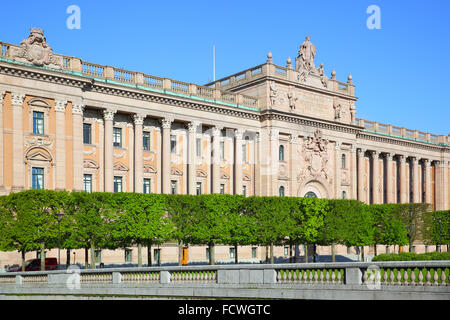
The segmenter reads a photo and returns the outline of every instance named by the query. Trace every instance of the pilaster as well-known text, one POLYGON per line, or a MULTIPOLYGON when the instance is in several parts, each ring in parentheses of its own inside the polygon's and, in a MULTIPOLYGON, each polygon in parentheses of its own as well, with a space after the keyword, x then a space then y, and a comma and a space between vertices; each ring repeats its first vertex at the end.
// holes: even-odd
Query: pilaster
POLYGON ((24 93, 13 92, 11 95, 11 100, 13 120, 13 175, 12 192, 18 192, 23 190, 25 186, 25 176, 24 153, 24 144, 23 111, 23 105, 25 97, 24 93))
POLYGON ((59 100, 54 100, 55 116, 55 129, 56 137, 55 135, 56 157, 56 177, 55 190, 66 190, 66 161, 65 138, 65 114, 67 103, 67 101, 59 100))

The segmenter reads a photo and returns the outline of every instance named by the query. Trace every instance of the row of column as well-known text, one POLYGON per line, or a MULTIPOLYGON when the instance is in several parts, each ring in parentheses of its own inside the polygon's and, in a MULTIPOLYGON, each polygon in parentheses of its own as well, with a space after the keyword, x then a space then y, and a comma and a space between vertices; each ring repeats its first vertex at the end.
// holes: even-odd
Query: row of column
MULTIPOLYGON (((380 179, 384 176, 384 172, 379 172, 379 160, 380 152, 369 150, 372 172, 365 170, 365 156, 366 150, 362 149, 358 149, 358 200, 370 202, 370 199, 366 199, 367 193, 365 189, 364 179, 366 172, 370 175, 369 180, 369 187, 371 187, 371 195, 373 203, 396 203, 394 202, 405 203, 410 202, 419 203, 423 201, 432 204, 432 190, 433 186, 432 181, 431 162, 434 162, 436 170, 436 190, 441 188, 444 189, 444 184, 439 177, 443 176, 443 167, 440 163, 440 161, 427 159, 422 159, 423 167, 419 164, 419 159, 416 157, 409 157, 411 159, 410 166, 411 189, 407 185, 409 182, 406 175, 406 162, 407 156, 403 155, 395 155, 388 153, 382 153, 384 156, 384 164, 386 171, 386 179, 384 179, 383 187, 386 188, 386 199, 383 199, 382 189, 380 187, 380 179), (398 159, 398 175, 397 179, 393 179, 393 166, 394 156, 398 159), (422 170, 424 170, 423 175, 424 179, 421 187, 419 175, 422 176, 422 170), (408 196, 407 190, 412 191, 412 199, 408 196), (423 199, 421 192, 425 192, 425 198, 423 199), (398 179, 397 186, 393 183, 398 179), (400 194, 397 200, 396 194, 400 194), (397 189, 398 184, 399 193, 397 189)), ((445 196, 445 189, 440 192, 436 192, 436 205, 445 205, 439 198, 445 196), (439 195, 442 191, 442 196, 439 195)))

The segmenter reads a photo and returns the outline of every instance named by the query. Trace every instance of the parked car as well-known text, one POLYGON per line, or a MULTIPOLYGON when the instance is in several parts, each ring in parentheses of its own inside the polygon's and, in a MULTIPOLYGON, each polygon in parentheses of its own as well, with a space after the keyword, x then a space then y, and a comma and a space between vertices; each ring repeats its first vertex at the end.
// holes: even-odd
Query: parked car
MULTIPOLYGON (((26 261, 25 267, 25 271, 41 271, 41 259, 33 259, 26 261)), ((58 268, 57 258, 46 258, 45 261, 45 270, 57 270, 58 268)), ((13 267, 8 270, 10 272, 21 272, 22 270, 22 266, 16 266, 18 267, 13 267)))

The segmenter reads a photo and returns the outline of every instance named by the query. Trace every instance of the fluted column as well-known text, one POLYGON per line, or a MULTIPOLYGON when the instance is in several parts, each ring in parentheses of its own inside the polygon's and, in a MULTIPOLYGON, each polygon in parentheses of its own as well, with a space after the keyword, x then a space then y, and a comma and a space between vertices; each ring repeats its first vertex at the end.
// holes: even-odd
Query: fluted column
POLYGON ((114 171, 113 167, 114 161, 113 133, 113 122, 116 111, 111 109, 107 109, 109 110, 104 110, 104 160, 105 164, 104 167, 105 168, 104 173, 104 188, 105 192, 114 192, 114 171))
POLYGON ((13 120, 13 177, 12 192, 18 192, 24 189, 25 183, 24 149, 23 112, 23 103, 25 98, 25 94, 21 93, 14 93, 14 91, 11 95, 12 112, 13 120))
POLYGON ((241 129, 237 129, 236 131, 235 129, 235 159, 234 163, 235 167, 234 172, 235 170, 235 177, 234 181, 235 187, 235 194, 241 195, 242 193, 242 159, 242 141, 245 130, 241 129))
POLYGON ((427 160, 429 159, 424 159, 423 162, 424 162, 425 178, 424 186, 425 192, 425 202, 431 205, 432 205, 432 190, 431 171, 431 161, 427 160))
POLYGON ((66 109, 67 101, 55 100, 55 129, 56 137, 55 135, 56 157, 56 177, 55 190, 66 190, 66 169, 65 162, 66 164, 65 135, 65 113, 66 109))
POLYGON ((356 146, 352 145, 350 150, 351 162, 351 166, 350 170, 351 174, 351 180, 352 190, 351 199, 357 199, 357 193, 358 195, 357 186, 357 173, 358 175, 357 168, 357 153, 356 146))
POLYGON ((399 159, 400 169, 399 167, 400 173, 400 203, 406 203, 408 202, 407 197, 407 190, 406 171, 406 157, 403 155, 399 155, 399 159))
POLYGON ((374 204, 379 204, 380 202, 380 189, 379 184, 380 180, 379 159, 379 152, 375 151, 372 151, 371 155, 372 159, 372 199, 374 204))
POLYGON ((420 203, 419 184, 419 169, 418 160, 416 157, 412 157, 411 165, 412 165, 412 175, 413 201, 415 203, 420 203))
POLYGON ((4 146, 3 139, 4 135, 3 126, 3 104, 5 93, 5 91, 0 91, 0 195, 4 195, 6 192, 4 186, 4 154, 3 150, 4 146))
POLYGON ((218 126, 217 126, 213 128, 212 129, 212 184, 212 192, 210 193, 220 193, 220 139, 222 127, 218 126))
POLYGON ((192 195, 196 195, 196 137, 197 129, 200 122, 194 121, 188 124, 188 130, 189 134, 188 141, 189 144, 188 149, 188 178, 189 178, 188 183, 188 193, 192 195))
POLYGON ((364 202, 366 201, 364 186, 364 181, 365 161, 364 156, 365 150, 363 149, 358 149, 357 153, 358 159, 358 200, 364 202))
POLYGON ((341 143, 337 141, 335 144, 335 198, 340 199, 341 197, 341 160, 341 152, 340 154, 341 147, 341 143))
POLYGON ((386 202, 389 203, 395 203, 394 199, 395 199, 393 191, 393 161, 392 163, 393 158, 392 154, 388 153, 387 152, 385 156, 386 170, 386 184, 385 182, 386 188, 386 202))
POLYGON ((134 192, 139 193, 143 193, 143 126, 145 115, 140 114, 136 114, 133 116, 134 122, 134 129, 135 133, 134 136, 135 140, 134 145, 135 150, 134 151, 134 171, 135 175, 134 180, 134 192))
POLYGON ((171 126, 174 119, 170 118, 166 118, 161 120, 162 132, 162 189, 162 193, 167 194, 171 193, 170 185, 171 169, 171 159, 170 142, 171 126))

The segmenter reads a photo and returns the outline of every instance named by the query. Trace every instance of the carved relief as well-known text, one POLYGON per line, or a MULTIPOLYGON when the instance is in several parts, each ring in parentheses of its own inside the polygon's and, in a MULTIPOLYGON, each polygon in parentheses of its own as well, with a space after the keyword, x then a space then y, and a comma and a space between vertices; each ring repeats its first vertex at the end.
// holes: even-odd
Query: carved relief
POLYGON ((157 170, 151 165, 144 165, 143 168, 143 172, 146 173, 151 173, 156 174, 157 172, 157 170))
POLYGON ((115 164, 114 162, 113 168, 114 170, 121 171, 129 171, 129 168, 125 166, 125 165, 120 162, 116 162, 115 164))
POLYGON ((31 28, 29 37, 22 41, 19 48, 12 48, 10 55, 12 58, 19 61, 28 62, 38 66, 47 66, 53 68, 62 69, 62 57, 54 55, 52 50, 46 42, 46 38, 44 36, 44 30, 36 28, 31 28))
POLYGON ((25 140, 25 145, 26 147, 35 146, 41 146, 51 149, 53 145, 52 141, 47 140, 42 137, 36 136, 34 136, 25 140))
POLYGON ((85 159, 83 162, 83 167, 86 169, 98 169, 99 167, 99 165, 94 161, 89 159, 85 159))
POLYGON ((331 184, 332 182, 332 178, 329 172, 328 162, 329 162, 328 146, 329 140, 322 138, 322 134, 321 130, 316 130, 313 137, 308 137, 299 153, 300 159, 303 165, 301 170, 297 177, 298 183, 301 183, 307 179, 314 179, 323 178, 331 184))
POLYGON ((182 176, 183 174, 183 172, 178 169, 174 167, 172 167, 171 170, 171 175, 173 175, 182 176))

